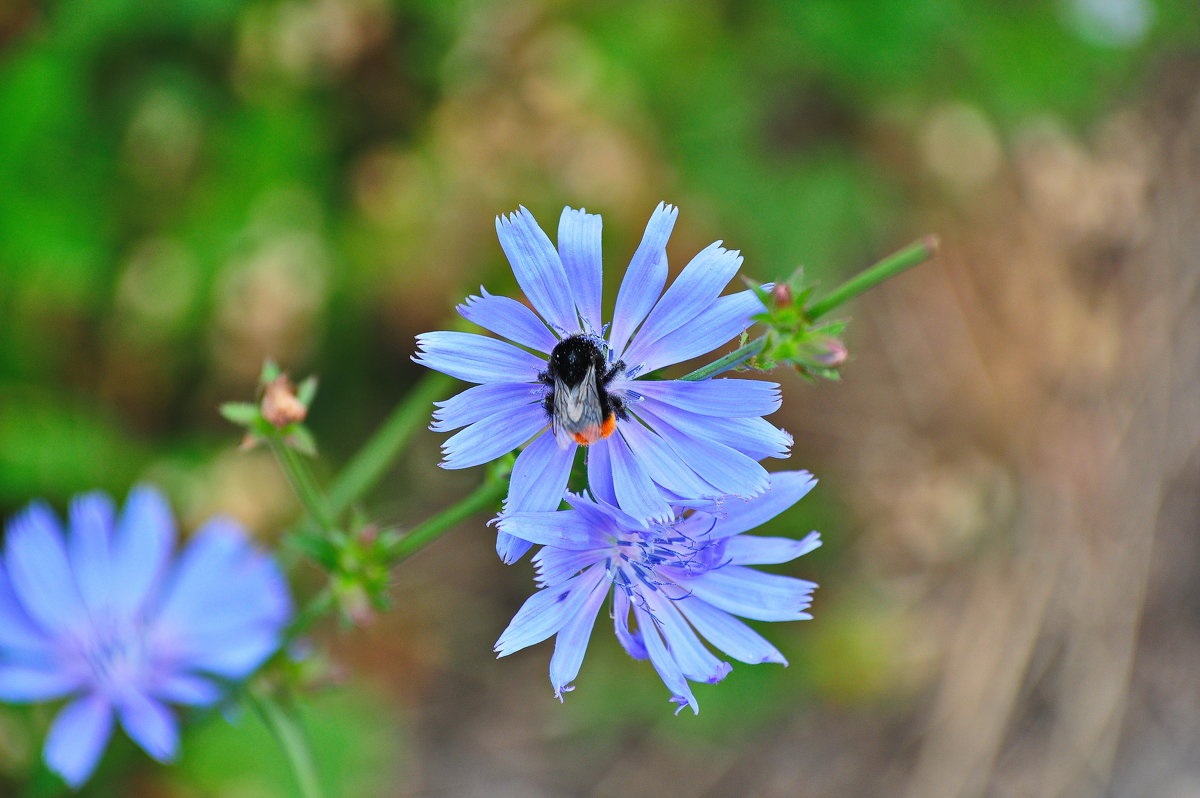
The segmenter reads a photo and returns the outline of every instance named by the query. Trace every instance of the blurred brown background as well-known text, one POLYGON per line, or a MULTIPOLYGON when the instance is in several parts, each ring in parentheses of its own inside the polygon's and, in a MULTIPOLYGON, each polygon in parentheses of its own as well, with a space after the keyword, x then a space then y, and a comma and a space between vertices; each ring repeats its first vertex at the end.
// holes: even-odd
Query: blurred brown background
MULTIPOLYGON (((71 493, 99 486, 123 495, 139 479, 163 484, 189 526, 217 511, 230 512, 274 542, 298 510, 267 455, 241 452, 215 405, 249 396, 264 355, 323 381, 310 421, 323 451, 317 470, 332 475, 420 374, 408 360, 414 334, 447 325, 453 304, 482 283, 495 293, 515 289, 491 227, 494 215, 524 203, 550 228, 564 203, 603 213, 609 296, 653 206, 663 198, 682 207, 669 252, 674 270, 714 238, 744 251, 747 275, 777 279, 801 264, 826 286, 928 231, 941 234, 942 254, 847 307, 851 358, 840 384, 810 384, 784 373, 785 407, 772 419, 796 436, 791 466, 813 469, 822 485, 770 533, 823 532, 827 545, 784 570, 820 582, 812 622, 765 629, 793 663, 787 669, 739 666, 720 686, 698 688, 701 715, 675 718, 652 669, 628 659, 600 624, 574 692, 560 706, 547 683, 548 645, 494 662, 490 646, 532 587, 528 563, 502 567, 482 518, 464 525, 395 571, 394 608, 362 629, 322 628, 317 640, 330 665, 304 712, 331 796, 1200 796, 1200 394, 1200 12, 1193 3, 1143 0, 667 3, 404 3, 379 0, 7 2, 0 11, 0 497, 6 517, 37 495, 62 507, 71 493)), ((198 719, 175 769, 116 751, 86 795, 292 796, 293 784, 266 733, 247 717, 198 719)), ((410 527, 474 486, 481 475, 437 470, 439 436, 423 432, 366 505, 377 522, 410 527)), ((48 714, 0 707, 0 794, 19 794, 48 714)), ((312 590, 317 574, 300 568, 296 589, 312 590)))

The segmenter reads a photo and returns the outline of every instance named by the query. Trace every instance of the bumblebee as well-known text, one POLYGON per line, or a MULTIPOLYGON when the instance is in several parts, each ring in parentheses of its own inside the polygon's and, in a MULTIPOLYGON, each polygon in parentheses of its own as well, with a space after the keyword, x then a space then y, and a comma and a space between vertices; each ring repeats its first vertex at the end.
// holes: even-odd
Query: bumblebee
POLYGON ((622 360, 609 364, 601 348, 594 338, 579 333, 565 338, 556 345, 551 353, 547 369, 538 375, 539 381, 550 388, 542 401, 560 446, 566 448, 572 442, 586 446, 615 432, 617 419, 627 419, 625 404, 622 398, 608 391, 608 385, 627 368, 622 360))

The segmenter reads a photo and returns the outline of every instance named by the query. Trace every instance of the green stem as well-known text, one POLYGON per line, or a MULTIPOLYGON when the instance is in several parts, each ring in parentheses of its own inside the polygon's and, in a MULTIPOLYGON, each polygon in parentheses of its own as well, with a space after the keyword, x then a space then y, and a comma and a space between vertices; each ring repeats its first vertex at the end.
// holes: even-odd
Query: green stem
POLYGON ((332 592, 327 587, 322 589, 308 601, 305 605, 293 618, 284 633, 284 642, 281 648, 286 648, 287 643, 305 633, 313 624, 324 616, 334 605, 334 598, 332 592))
POLYGON ((389 553, 389 560, 393 563, 398 563, 411 556, 422 548, 435 540, 444 532, 475 514, 492 508, 505 494, 508 487, 508 480, 494 474, 490 474, 473 492, 458 503, 446 509, 412 529, 394 545, 389 553))
POLYGON ((326 536, 332 536, 336 529, 336 525, 328 504, 322 495, 314 477, 307 464, 296 451, 285 444, 283 440, 276 436, 269 436, 268 443, 287 479, 311 519, 326 536))
POLYGON ((679 378, 688 381, 698 381, 735 367, 748 360, 761 352, 766 342, 766 336, 761 336, 713 362, 679 378))
POLYGON ((275 738, 288 761, 303 798, 323 798, 311 751, 302 729, 297 719, 272 699, 258 696, 248 691, 246 698, 275 738))
POLYGON ((938 239, 934 236, 929 236, 884 259, 843 283, 823 298, 805 309, 805 314, 810 321, 814 321, 883 281, 928 259, 935 253, 938 247, 938 239))
POLYGON ((375 485, 391 465, 417 429, 428 421, 432 402, 444 395, 451 383, 451 379, 443 374, 430 372, 421 379, 375 433, 341 472, 329 490, 328 509, 335 517, 339 516, 375 485))

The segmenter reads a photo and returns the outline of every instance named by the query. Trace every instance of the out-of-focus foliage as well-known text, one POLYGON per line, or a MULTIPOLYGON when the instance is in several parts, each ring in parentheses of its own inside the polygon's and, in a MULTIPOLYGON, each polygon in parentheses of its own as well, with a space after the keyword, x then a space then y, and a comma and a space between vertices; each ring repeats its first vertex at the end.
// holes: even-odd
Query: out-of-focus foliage
MULTIPOLYGON (((721 3, 510 3, 361 0, 9 0, 0 6, 0 507, 6 516, 35 495, 58 501, 92 487, 122 493, 139 478, 164 484, 193 519, 228 510, 269 537, 295 510, 269 458, 233 452, 237 437, 216 413, 220 402, 249 399, 264 356, 323 381, 309 423, 329 464, 343 461, 416 376, 408 357, 414 332, 441 327, 454 302, 484 281, 494 292, 513 288, 492 229, 492 216, 523 203, 548 220, 567 203, 604 213, 606 262, 627 258, 654 203, 666 198, 683 209, 671 252, 694 252, 717 236, 746 255, 746 273, 765 279, 785 277, 802 261, 808 274, 830 283, 910 238, 912 204, 966 201, 1000 169, 1014 131, 1039 119, 1077 130, 1130 94, 1172 54, 1197 47, 1195 4, 1147 0, 1074 0, 1016 3, 999 0, 731 0, 721 3)), ((707 714, 670 734, 720 738, 783 716, 810 699, 852 703, 889 698, 888 639, 902 633, 868 590, 849 605, 815 608, 823 624, 776 631, 794 664, 786 671, 744 668, 702 696, 707 714)), ((634 667, 610 644, 601 644, 564 716, 597 739, 667 713, 651 674, 631 684, 634 667)), ((185 746, 184 783, 225 795, 233 753, 273 756, 253 733, 218 731, 214 724, 185 746)), ((468 484, 436 473, 428 441, 377 497, 388 522, 433 507, 468 484)), ((417 652, 376 666, 416 685, 447 677, 455 656, 400 603, 394 632, 417 652)), ((310 714, 327 762, 377 748, 390 732, 361 708, 310 714)), ((820 582, 835 583, 843 502, 826 484, 801 522, 827 532, 820 582)), ((486 651, 505 613, 483 617, 463 629, 486 651)), ((470 609, 479 596, 436 594, 470 609)), ((822 473, 797 440, 799 465, 822 473)), ((485 535, 471 535, 470 545, 489 550, 485 535)))

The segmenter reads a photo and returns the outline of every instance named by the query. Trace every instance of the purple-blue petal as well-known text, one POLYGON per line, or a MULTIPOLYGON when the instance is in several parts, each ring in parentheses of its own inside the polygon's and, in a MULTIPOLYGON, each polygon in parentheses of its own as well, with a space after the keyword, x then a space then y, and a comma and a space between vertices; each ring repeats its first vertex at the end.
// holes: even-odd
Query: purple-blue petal
POLYGON ((456 308, 463 317, 475 324, 523 346, 542 352, 549 353, 559 340, 538 316, 524 304, 509 297, 490 294, 481 287, 481 296, 470 296, 456 308))
POLYGON ((747 625, 728 613, 718 609, 692 595, 676 602, 679 609, 697 631, 713 645, 735 659, 750 664, 770 662, 787 665, 787 661, 776 647, 747 625))
POLYGON ((536 581, 539 587, 549 587, 562 584, 589 566, 603 560, 603 554, 593 550, 574 550, 549 547, 542 547, 534 556, 532 560, 537 576, 536 581))
POLYGON ((562 700, 563 693, 573 689, 571 684, 577 676, 583 661, 599 609, 608 593, 607 587, 592 589, 583 605, 576 613, 559 631, 556 637, 554 650, 550 663, 550 680, 557 697, 562 700))
POLYGON ((221 691, 211 680, 187 673, 174 673, 163 679, 153 690, 154 697, 162 701, 189 706, 210 706, 221 697, 221 691))
POLYGON ((632 389, 646 398, 667 404, 678 409, 707 417, 750 417, 767 415, 774 412, 780 407, 781 399, 778 384, 757 380, 721 378, 694 381, 676 380, 642 380, 631 383, 632 389))
POLYGON ((605 571, 599 566, 594 566, 561 585, 540 590, 529 597, 513 618, 496 643, 494 648, 500 658, 540 642, 557 633, 580 611, 593 591, 598 590, 605 571))
POLYGON ((558 509, 563 498, 577 446, 573 444, 566 449, 560 448, 552 432, 548 430, 522 451, 515 462, 511 478, 509 491, 504 508, 506 512, 543 511, 558 509))
POLYGON ((754 496, 766 490, 770 485, 768 473, 754 460, 729 447, 704 437, 702 425, 681 425, 677 428, 669 424, 653 411, 659 403, 647 400, 638 407, 636 412, 697 474, 723 494, 738 496, 754 496))
POLYGON ((571 289, 557 251, 529 211, 522 207, 506 217, 496 217, 497 235, 519 284, 537 312, 562 334, 568 335, 579 330, 571 289))
POLYGON ((660 436, 655 431, 645 428, 640 422, 630 420, 621 424, 621 433, 640 464, 655 483, 677 495, 699 498, 718 498, 724 493, 701 479, 660 436))
POLYGON ((685 704, 691 707, 694 713, 698 715, 698 704, 680 667, 670 653, 661 637, 656 623, 646 611, 635 605, 633 609, 641 635, 651 662, 661 679, 681 705, 685 704))
POLYGON ((674 601, 657 592, 647 596, 647 601, 657 621, 671 655, 685 677, 691 681, 713 683, 721 681, 731 670, 729 663, 719 660, 704 646, 675 606, 674 601))
POLYGON ((500 516, 497 521, 498 528, 502 531, 535 544, 570 550, 582 550, 595 547, 597 543, 593 525, 585 515, 576 510, 507 513, 500 516))
POLYGON ((625 356, 630 363, 639 363, 647 347, 668 334, 687 325, 715 302, 722 291, 736 273, 742 261, 740 253, 724 249, 716 241, 696 255, 658 301, 626 350, 625 356))
POLYGON ((440 465, 448 469, 461 469, 486 463, 510 452, 531 439, 547 425, 546 412, 539 402, 513 407, 502 407, 492 415, 470 425, 444 441, 442 445, 444 460, 440 465))
POLYGON ((16 516, 8 525, 6 563, 12 589, 30 618, 48 632, 55 635, 65 634, 85 623, 85 613, 74 581, 57 517, 44 505, 36 502, 16 516))
POLYGON ((622 646, 632 658, 645 661, 649 656, 640 629, 631 630, 629 625, 630 603, 627 593, 620 589, 613 591, 614 603, 613 610, 615 635, 622 646))
POLYGON ((716 519, 711 532, 712 538, 716 539, 730 537, 753 529, 772 519, 795 504, 811 490, 817 481, 808 471, 787 471, 770 474, 770 489, 755 498, 747 500, 729 499, 723 504, 721 516, 716 519))
POLYGON ((115 508, 110 497, 100 491, 77 496, 70 505, 68 551, 70 563, 78 590, 85 603, 93 612, 102 611, 110 605, 113 577, 110 551, 115 523, 115 508))
POLYGON ((44 750, 44 759, 49 769, 60 775, 70 787, 77 789, 92 775, 111 733, 113 719, 112 708, 105 698, 96 694, 88 694, 67 705, 58 715, 49 732, 44 750))
POLYGON ((667 261, 665 248, 678 214, 678 208, 661 202, 653 213, 647 225, 641 242, 629 264, 617 296, 609 342, 614 352, 622 353, 634 331, 643 320, 659 298, 666 280, 667 272, 667 261))
POLYGON ((141 611, 166 572, 176 539, 175 522, 170 509, 161 493, 149 486, 137 486, 130 492, 117 523, 110 554, 112 564, 110 590, 110 599, 119 612, 132 613, 141 611))
POLYGON ((602 221, 601 216, 566 207, 561 215, 558 233, 558 252, 574 297, 575 305, 584 324, 584 331, 598 335, 602 329, 601 307, 602 287, 602 258, 601 249, 602 221))
POLYGON ((76 691, 81 685, 78 675, 55 664, 41 667, 9 663, 2 663, 0 667, 0 701, 16 703, 38 702, 57 699, 76 691))
POLYGON ((543 386, 526 382, 498 382, 473 386, 442 402, 435 402, 434 421, 429 428, 438 432, 448 432, 468 425, 494 414, 499 408, 520 406, 541 401, 545 390, 543 386))
POLYGON ((587 476, 588 486, 593 496, 603 501, 613 504, 617 502, 613 482, 612 467, 609 446, 594 444, 587 447, 586 454, 587 476))
POLYGON ((522 558, 532 547, 533 543, 503 532, 498 532, 496 542, 496 548, 497 556, 506 564, 513 564, 522 558))
POLYGON ((765 573, 741 566, 728 565, 687 581, 687 587, 695 597, 729 613, 756 620, 769 621, 809 620, 812 616, 805 612, 811 603, 811 593, 816 587, 815 583, 786 576, 765 573))
POLYGON ((165 706, 136 692, 129 692, 118 700, 116 708, 122 726, 130 737, 152 757, 158 761, 166 763, 174 760, 178 752, 179 733, 177 720, 165 706))
POLYGON ((478 334, 453 331, 435 331, 417 336, 418 351, 412 359, 419 364, 468 382, 480 383, 499 382, 535 382, 539 373, 546 368, 546 361, 509 343, 478 334))
POLYGON ((622 510, 641 520, 654 520, 664 523, 671 521, 673 514, 663 496, 619 432, 604 441, 597 442, 593 447, 604 445, 608 446, 611 463, 614 493, 622 510))
POLYGON ((721 297, 685 326, 668 334, 643 349, 644 354, 637 360, 630 359, 626 361, 630 368, 641 365, 645 373, 670 365, 683 362, 711 352, 739 335, 751 325, 753 315, 764 310, 761 302, 753 291, 748 290, 721 297))
POLYGON ((0 651, 5 659, 22 662, 33 661, 45 661, 50 652, 52 644, 51 639, 44 630, 31 620, 11 588, 6 569, 0 565, 0 651))
POLYGON ((728 539, 725 548, 725 555, 731 564, 740 565, 761 565, 786 563, 813 550, 821 545, 820 534, 814 531, 802 539, 738 535, 728 539))
POLYGON ((707 417, 701 422, 696 415, 677 409, 674 415, 659 406, 658 411, 665 418, 679 427, 679 416, 696 419, 696 424, 703 424, 708 438, 737 450, 756 460, 767 458, 789 458, 793 439, 788 433, 760 417, 737 418, 707 417))

